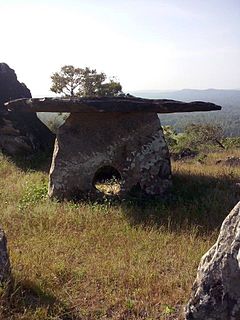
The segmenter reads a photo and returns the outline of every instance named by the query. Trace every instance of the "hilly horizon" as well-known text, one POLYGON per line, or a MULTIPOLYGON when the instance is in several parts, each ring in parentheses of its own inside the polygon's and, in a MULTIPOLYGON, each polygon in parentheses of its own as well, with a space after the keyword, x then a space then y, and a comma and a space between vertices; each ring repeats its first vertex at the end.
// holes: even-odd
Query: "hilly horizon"
POLYGON ((134 95, 145 98, 162 99, 170 99, 184 101, 186 102, 200 100, 206 102, 211 102, 216 104, 222 106, 222 111, 206 112, 181 113, 175 114, 161 114, 160 118, 162 125, 169 125, 179 132, 183 131, 185 126, 190 123, 210 123, 220 125, 223 129, 224 135, 229 137, 240 136, 240 90, 220 89, 207 89, 203 90, 193 89, 184 89, 173 91, 151 90, 139 90, 130 93, 134 95))
POLYGON ((238 104, 240 107, 240 89, 217 89, 211 88, 209 89, 192 89, 170 90, 140 90, 132 91, 131 94, 141 97, 145 98, 160 99, 170 99, 186 101, 187 102, 197 100, 201 100, 205 102, 212 102, 218 104, 222 104, 223 106, 228 105, 234 105, 238 104))

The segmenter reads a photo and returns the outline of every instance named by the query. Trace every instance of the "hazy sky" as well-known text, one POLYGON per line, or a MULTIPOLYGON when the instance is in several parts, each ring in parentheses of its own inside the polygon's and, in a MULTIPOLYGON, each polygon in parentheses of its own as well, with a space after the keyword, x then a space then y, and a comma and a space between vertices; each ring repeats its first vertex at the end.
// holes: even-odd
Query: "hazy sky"
POLYGON ((151 89, 165 90, 170 89, 195 88, 199 89, 210 88, 240 88, 240 0, 106 0, 51 0, 47 1, 7 0, 0 0, 0 28, 1 32, 0 45, 0 62, 5 62, 16 71, 20 81, 25 82, 32 92, 33 96, 49 96, 50 78, 51 74, 67 63, 80 67, 88 66, 104 72, 108 75, 117 77, 126 92, 134 90, 151 89))

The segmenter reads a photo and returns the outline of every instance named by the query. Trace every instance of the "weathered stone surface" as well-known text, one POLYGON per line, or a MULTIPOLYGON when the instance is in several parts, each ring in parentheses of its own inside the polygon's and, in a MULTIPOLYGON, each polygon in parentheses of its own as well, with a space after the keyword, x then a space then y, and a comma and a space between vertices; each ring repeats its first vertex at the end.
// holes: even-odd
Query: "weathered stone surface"
POLYGON ((23 113, 15 111, 13 112, 9 112, 4 105, 5 102, 13 99, 26 97, 30 99, 31 95, 30 90, 23 84, 18 81, 15 73, 6 63, 0 63, 0 150, 6 154, 14 156, 18 154, 29 154, 39 150, 46 150, 53 146, 54 136, 43 124, 37 117, 35 114, 23 113))
POLYGON ((61 126, 57 134, 52 164, 50 172, 50 178, 49 195, 60 199, 69 198, 83 194, 94 194, 96 190, 93 183, 96 172, 106 167, 111 167, 118 171, 121 177, 121 188, 120 195, 124 195, 134 187, 141 188, 146 194, 153 195, 162 195, 171 185, 171 173, 168 149, 164 139, 163 134, 157 114, 151 113, 99 113, 95 114, 85 113, 72 113, 63 126, 61 126))
POLYGON ((217 241, 211 249, 203 256, 198 269, 197 276, 194 284, 192 297, 186 308, 186 320, 239 320, 240 318, 240 201, 234 208, 223 222, 217 241))
POLYGON ((140 112, 159 113, 191 112, 202 111, 220 110, 222 108, 212 103, 197 101, 187 103, 179 101, 163 99, 160 100, 156 99, 145 99, 127 96, 125 97, 111 97, 89 98, 91 97, 83 98, 52 98, 30 99, 19 99, 15 101, 12 101, 6 104, 8 109, 29 112, 60 112, 83 113, 95 113, 110 112, 114 113, 119 112, 127 112, 136 113, 140 112))
POLYGON ((8 280, 10 275, 10 263, 7 248, 7 242, 6 237, 3 230, 0 227, 0 285, 4 283, 3 282, 8 280))

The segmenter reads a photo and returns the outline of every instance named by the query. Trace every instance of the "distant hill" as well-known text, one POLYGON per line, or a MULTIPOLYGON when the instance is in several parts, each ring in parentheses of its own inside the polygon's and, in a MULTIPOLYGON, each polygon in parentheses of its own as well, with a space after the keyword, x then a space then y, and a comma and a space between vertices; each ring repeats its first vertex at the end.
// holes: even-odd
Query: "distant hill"
POLYGON ((240 90, 232 90, 210 89, 204 90, 184 89, 177 91, 166 91, 150 90, 129 92, 132 94, 139 97, 149 98, 170 99, 185 101, 187 102, 199 100, 207 102, 212 102, 222 106, 222 110, 213 112, 184 113, 174 114, 160 115, 161 121, 163 125, 171 125, 178 131, 182 131, 186 124, 195 122, 208 122, 220 124, 223 128, 226 136, 240 136, 240 90))
POLYGON ((210 89, 203 90, 189 89, 185 89, 177 91, 163 91, 155 90, 135 91, 131 93, 134 95, 147 98, 171 99, 180 100, 188 102, 189 101, 200 100, 208 102, 212 102, 218 104, 228 105, 229 106, 238 104, 240 107, 240 90, 232 90, 210 89))

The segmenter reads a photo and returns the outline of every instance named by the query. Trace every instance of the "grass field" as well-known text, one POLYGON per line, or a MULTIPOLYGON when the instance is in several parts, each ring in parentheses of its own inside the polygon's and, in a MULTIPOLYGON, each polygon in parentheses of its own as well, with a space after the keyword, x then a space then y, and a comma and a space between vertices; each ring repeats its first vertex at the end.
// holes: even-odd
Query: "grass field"
POLYGON ((127 201, 111 203, 107 201, 101 204, 93 203, 57 203, 47 199, 46 194, 48 177, 45 171, 21 168, 3 156, 0 157, 0 200, 1 224, 7 235, 12 267, 12 283, 9 290, 1 289, 0 319, 36 320, 135 319, 181 319, 182 306, 188 301, 200 258, 210 247, 216 239, 219 228, 224 218, 239 199, 240 191, 235 185, 239 178, 240 169, 215 164, 216 160, 232 155, 240 156, 240 151, 228 153, 210 154, 203 165, 197 162, 173 162, 173 176, 174 186, 170 198, 160 201, 127 201))

